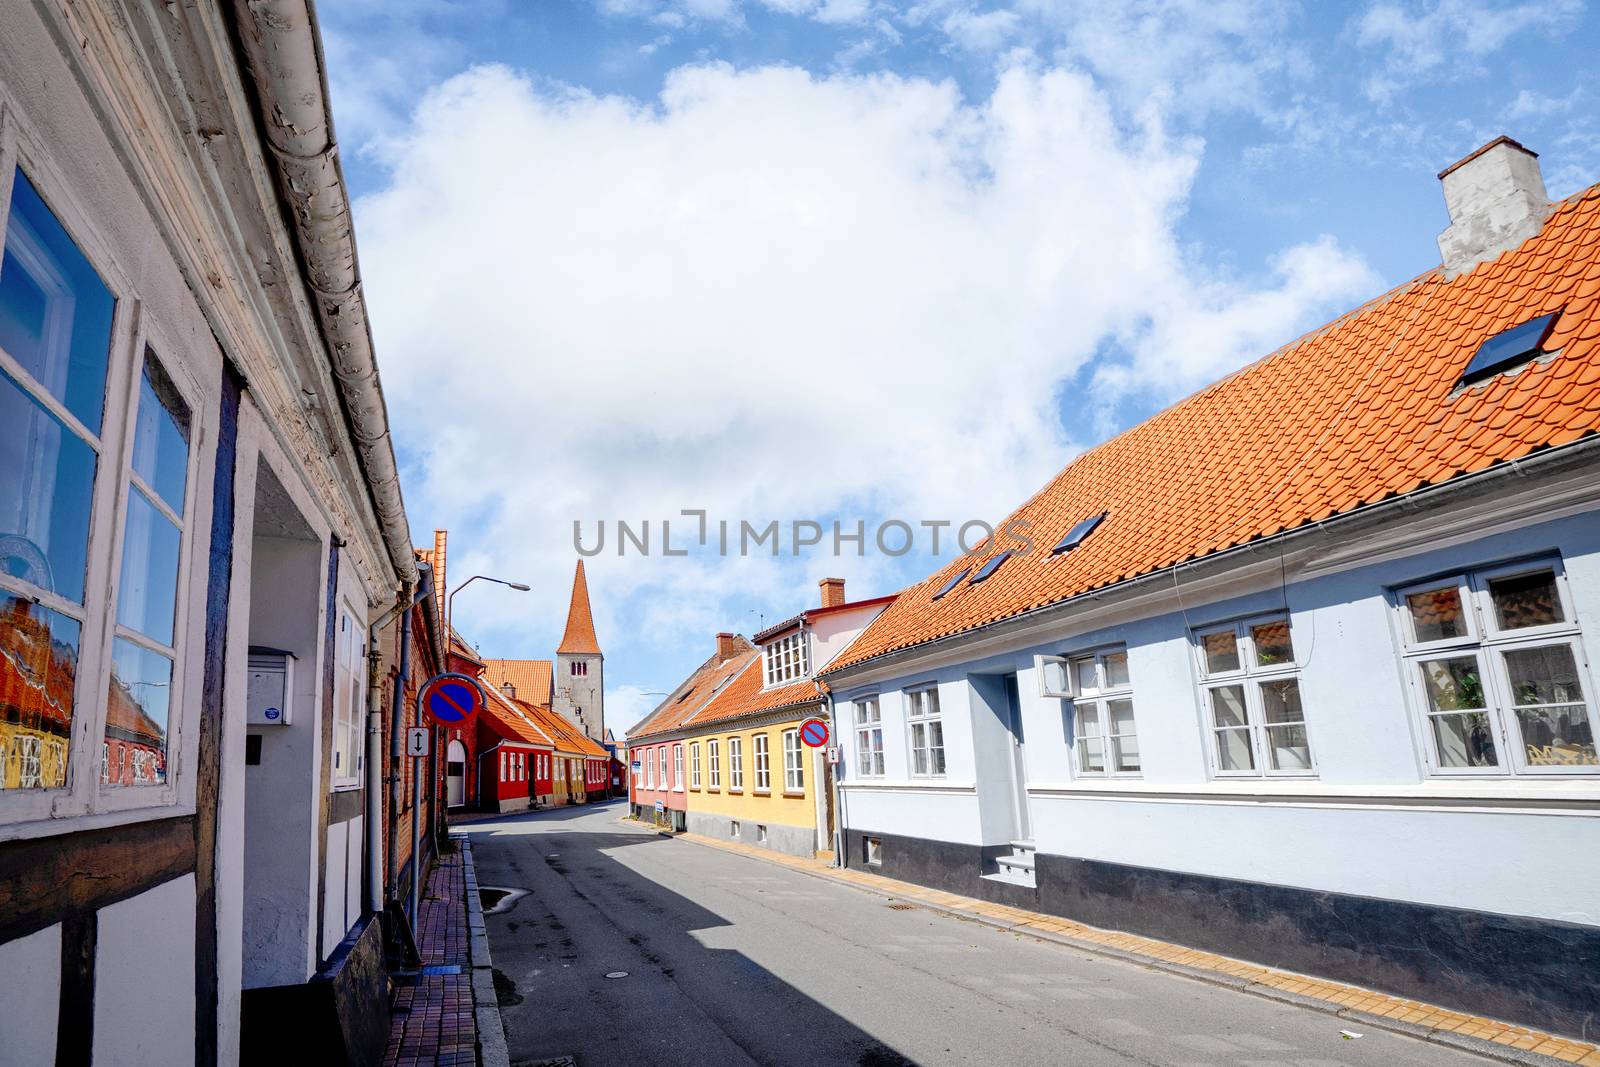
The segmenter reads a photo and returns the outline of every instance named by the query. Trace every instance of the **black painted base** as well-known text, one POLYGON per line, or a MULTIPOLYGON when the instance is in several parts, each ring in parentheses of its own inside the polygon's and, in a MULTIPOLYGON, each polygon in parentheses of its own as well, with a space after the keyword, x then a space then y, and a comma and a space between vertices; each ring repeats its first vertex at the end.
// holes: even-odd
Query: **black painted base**
POLYGON ((992 867, 992 849, 847 829, 847 866, 943 890, 1028 908, 1101 927, 1145 935, 1262 964, 1343 981, 1447 1007, 1591 1040, 1600 1032, 1600 929, 1589 926, 1250 882, 1044 854, 1037 855, 1037 890, 982 879, 992 867), (865 863, 865 838, 880 838, 882 865, 865 863))
POLYGON ((376 1067, 382 1063, 388 1042, 390 985, 384 966, 382 933, 377 917, 369 917, 342 941, 324 968, 303 985, 248 989, 243 992, 240 1051, 242 1066, 310 1062, 376 1067))

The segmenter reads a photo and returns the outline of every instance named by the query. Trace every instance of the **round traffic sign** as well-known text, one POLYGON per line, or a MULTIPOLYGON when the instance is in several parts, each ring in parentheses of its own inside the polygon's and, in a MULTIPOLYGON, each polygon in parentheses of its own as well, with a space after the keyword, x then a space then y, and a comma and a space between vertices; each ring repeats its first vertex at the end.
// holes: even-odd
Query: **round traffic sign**
POLYGON ((418 698, 419 705, 438 725, 448 727, 460 726, 470 721, 481 707, 483 698, 475 679, 460 673, 443 673, 434 677, 424 684, 418 698))
POLYGON ((820 719, 813 718, 804 722, 800 729, 800 738, 809 747, 818 748, 826 746, 829 736, 829 729, 827 723, 820 719))

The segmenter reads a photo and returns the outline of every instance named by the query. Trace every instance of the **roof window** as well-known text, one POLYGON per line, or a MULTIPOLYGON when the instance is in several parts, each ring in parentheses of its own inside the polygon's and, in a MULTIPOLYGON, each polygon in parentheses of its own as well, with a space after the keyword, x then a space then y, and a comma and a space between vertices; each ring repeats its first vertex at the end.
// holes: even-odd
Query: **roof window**
POLYGON ((986 580, 996 572, 1003 563, 1013 555, 1013 550, 1007 550, 991 559, 978 569, 968 584, 977 584, 986 580))
POLYGON ((1475 384, 1495 375, 1508 368, 1535 358, 1542 353, 1542 347, 1560 314, 1559 310, 1527 321, 1487 339, 1480 345, 1458 381, 1458 386, 1475 384))
POLYGON ((971 568, 964 568, 949 579, 934 595, 932 599, 937 600, 943 597, 953 590, 969 572, 971 568))
POLYGON ((1052 550, 1052 555, 1060 555, 1073 549, 1089 536, 1106 516, 1105 512, 1082 520, 1075 525, 1052 550))

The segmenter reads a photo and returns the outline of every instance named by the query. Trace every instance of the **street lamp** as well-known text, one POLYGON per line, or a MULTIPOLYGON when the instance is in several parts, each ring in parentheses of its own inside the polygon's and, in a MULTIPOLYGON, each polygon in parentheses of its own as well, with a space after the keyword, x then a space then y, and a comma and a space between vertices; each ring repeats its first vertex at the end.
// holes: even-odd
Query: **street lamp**
POLYGON ((530 591, 530 585, 496 578, 480 574, 472 577, 463 582, 450 592, 447 598, 446 627, 447 631, 447 642, 454 637, 453 622, 453 597, 471 583, 481 579, 507 586, 518 591, 530 591))

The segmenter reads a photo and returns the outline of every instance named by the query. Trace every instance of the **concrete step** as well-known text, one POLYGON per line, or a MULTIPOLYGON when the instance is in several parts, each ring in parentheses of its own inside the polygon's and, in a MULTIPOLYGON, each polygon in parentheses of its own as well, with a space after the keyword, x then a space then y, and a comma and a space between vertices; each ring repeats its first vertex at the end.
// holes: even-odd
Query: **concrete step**
POLYGON ((1032 888, 1036 885, 1034 874, 1031 870, 1012 870, 1002 866, 996 873, 988 874, 981 876, 987 880, 1032 888))
POLYGON ((1033 858, 1015 855, 1003 856, 997 858, 997 864, 1002 868, 1012 868, 1032 872, 1035 868, 1035 862, 1033 858))
POLYGON ((1033 856, 1036 850, 1035 843, 1031 840, 1013 840, 1008 843, 1012 846, 1014 853, 1030 858, 1033 856))

